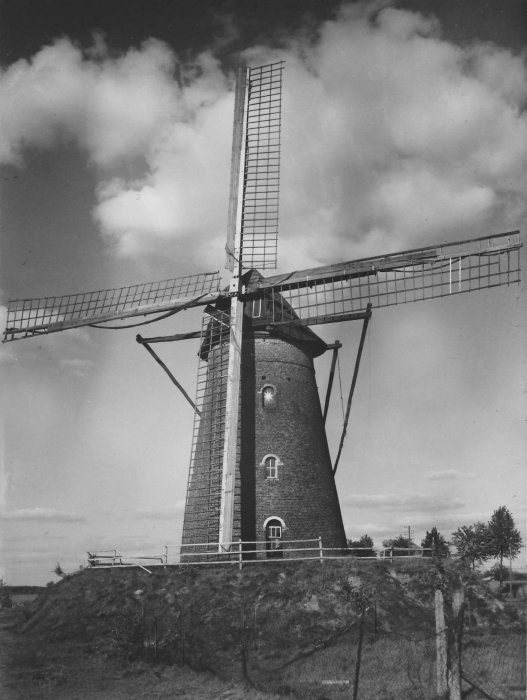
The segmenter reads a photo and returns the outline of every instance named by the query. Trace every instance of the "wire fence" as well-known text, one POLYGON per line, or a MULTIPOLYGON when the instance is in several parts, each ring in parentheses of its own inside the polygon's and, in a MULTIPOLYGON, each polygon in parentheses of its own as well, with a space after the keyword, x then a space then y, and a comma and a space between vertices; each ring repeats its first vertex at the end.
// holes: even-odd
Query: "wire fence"
MULTIPOLYGON (((235 564, 239 569, 274 561, 279 568, 264 566, 262 572, 278 597, 231 598, 217 597, 213 587, 198 604, 175 592, 167 598, 169 608, 153 605, 148 598, 141 599, 141 617, 130 628, 141 629, 138 638, 143 654, 219 673, 238 668, 239 679, 261 691, 307 698, 350 698, 366 700, 425 700, 442 697, 500 700, 520 700, 526 697, 526 638, 521 624, 505 624, 498 613, 483 618, 478 609, 478 595, 470 594, 456 612, 454 604, 455 590, 446 589, 439 619, 437 595, 443 600, 443 593, 435 588, 436 600, 422 599, 409 608, 390 593, 389 614, 361 585, 339 583, 333 594, 340 611, 320 608, 316 594, 311 600, 290 590, 285 609, 277 588, 287 576, 281 562, 314 559, 327 566, 319 570, 329 586, 336 584, 330 571, 345 556, 364 556, 366 548, 342 549, 324 548, 321 538, 310 540, 281 541, 278 553, 265 542, 237 542, 226 552, 218 551, 218 543, 206 543, 187 548, 167 545, 164 552, 150 556, 124 556, 117 550, 89 554, 89 560, 95 568, 138 566, 151 573, 154 567, 189 566, 194 577, 202 564, 213 566, 203 580, 216 587, 224 580, 216 564, 235 564), (460 681, 459 693, 448 696, 440 688, 447 674, 450 691, 460 681), (458 681, 451 683, 451 671, 459 666, 458 681)), ((373 559, 391 566, 395 558, 417 558, 420 570, 433 572, 438 563, 430 550, 398 549, 378 555, 370 549, 373 559)), ((397 576, 404 588, 410 582, 411 575, 401 570, 397 576)))
MULTIPOLYGON (((305 698, 349 698, 365 700, 432 700, 440 697, 437 688, 438 667, 437 660, 438 638, 430 609, 429 622, 410 634, 380 624, 376 603, 364 607, 362 614, 349 615, 338 628, 316 634, 313 629, 313 617, 303 602, 296 603, 298 608, 293 625, 280 607, 259 608, 257 603, 250 605, 232 601, 232 609, 217 610, 206 606, 178 605, 174 618, 153 614, 145 608, 142 613, 143 650, 145 654, 160 658, 169 648, 171 660, 218 673, 237 665, 240 680, 261 691, 305 698)), ((461 649, 461 697, 513 700, 525 698, 526 682, 525 664, 526 644, 524 631, 473 625, 464 631, 461 649)))

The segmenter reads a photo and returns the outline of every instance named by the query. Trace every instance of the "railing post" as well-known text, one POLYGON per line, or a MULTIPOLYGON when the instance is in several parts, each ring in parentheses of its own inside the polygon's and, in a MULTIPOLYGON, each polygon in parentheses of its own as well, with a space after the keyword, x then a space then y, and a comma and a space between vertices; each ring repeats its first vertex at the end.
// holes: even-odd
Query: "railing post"
POLYGON ((242 568, 242 541, 240 537, 238 543, 239 549, 239 553, 238 551, 239 559, 239 569, 241 572, 242 568))
POLYGON ((323 564, 323 554, 322 539, 320 535, 318 539, 319 549, 319 553, 320 563, 323 564))
POLYGON ((165 565, 169 564, 168 563, 168 545, 165 545, 165 565))

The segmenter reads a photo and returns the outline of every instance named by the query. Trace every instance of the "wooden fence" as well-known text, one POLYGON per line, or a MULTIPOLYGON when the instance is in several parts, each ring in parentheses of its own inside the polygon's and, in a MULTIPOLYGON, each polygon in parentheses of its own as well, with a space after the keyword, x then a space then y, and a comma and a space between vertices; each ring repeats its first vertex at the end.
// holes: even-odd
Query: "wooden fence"
POLYGON ((123 554, 117 549, 94 552, 87 552, 89 566, 93 568, 128 567, 138 567, 148 571, 151 567, 166 566, 175 566, 229 564, 237 564, 240 570, 246 565, 281 560, 295 561, 308 560, 319 560, 322 564, 325 559, 333 559, 352 556, 364 559, 387 561, 391 562, 395 558, 433 557, 433 548, 402 548, 394 547, 377 552, 371 548, 329 548, 323 546, 322 537, 314 539, 298 540, 280 540, 276 542, 238 540, 227 547, 216 543, 197 543, 185 545, 166 544, 160 553, 149 555, 123 554))

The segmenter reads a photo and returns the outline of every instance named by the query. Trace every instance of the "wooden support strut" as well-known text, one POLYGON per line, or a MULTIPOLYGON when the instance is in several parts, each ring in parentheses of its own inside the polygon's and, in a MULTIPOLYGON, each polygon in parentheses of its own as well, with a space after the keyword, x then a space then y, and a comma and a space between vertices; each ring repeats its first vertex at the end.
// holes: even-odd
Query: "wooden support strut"
POLYGON ((350 413, 352 400, 354 392, 358 374, 362 353, 369 321, 371 317, 371 311, 372 305, 368 302, 366 313, 364 319, 354 371, 348 399, 346 412, 344 421, 343 430, 337 455, 333 469, 333 473, 335 475, 342 451, 347 429, 350 413))
POLYGON ((242 340, 243 328, 243 303, 238 297, 241 291, 242 226, 245 179, 245 163, 249 78, 249 69, 243 68, 239 70, 236 87, 231 180, 227 248, 228 267, 232 272, 229 290, 231 297, 227 383, 225 403, 225 426, 223 448, 221 494, 220 500, 218 552, 230 551, 233 533, 235 479, 237 452, 242 340))
MULTIPOLYGON (((136 341, 144 347, 161 367, 162 367, 172 381, 181 392, 185 398, 192 407, 196 413, 201 414, 198 408, 187 393, 182 386, 164 363, 150 346, 147 341, 147 339, 143 339, 139 333, 136 337, 136 341)), ((155 342, 160 342, 160 339, 150 339, 155 342)))
POLYGON ((138 334, 136 337, 137 342, 144 344, 145 343, 151 344, 152 343, 166 342, 170 342, 182 340, 195 339, 200 339, 202 334, 201 330, 190 332, 177 334, 166 336, 144 338, 138 334))
POLYGON ((329 377, 328 382, 328 386, 325 401, 323 416, 323 422, 325 425, 328 412, 331 393, 335 370, 336 363, 339 349, 342 347, 342 343, 337 339, 333 345, 327 345, 328 349, 333 349, 333 354, 329 377))

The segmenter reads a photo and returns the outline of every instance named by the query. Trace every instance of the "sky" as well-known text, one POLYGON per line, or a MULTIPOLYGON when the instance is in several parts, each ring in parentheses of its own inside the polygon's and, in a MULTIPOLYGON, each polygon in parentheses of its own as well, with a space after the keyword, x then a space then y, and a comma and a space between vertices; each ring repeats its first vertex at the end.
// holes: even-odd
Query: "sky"
MULTIPOLYGON (((4 0, 0 6, 0 321, 3 329, 7 298, 40 297, 111 288, 201 272, 224 271, 235 68, 284 60, 279 272, 526 228, 527 144, 527 17, 523 2, 442 1, 358 2, 275 0, 77 2, 4 0)), ((86 552, 117 548, 125 554, 157 554, 180 540, 192 431, 192 409, 134 337, 199 330, 201 312, 193 310, 143 329, 107 330, 84 328, 2 345, 0 349, 0 576, 9 584, 42 584, 55 579, 55 565, 71 572, 86 562, 86 552)), ((346 532, 354 540, 368 532, 377 544, 410 528, 417 543, 435 525, 447 539, 458 526, 488 520, 496 508, 506 505, 527 542, 526 462, 527 448, 526 289, 522 284, 374 311, 367 337, 346 440, 336 478, 346 532)), ((327 432, 332 456, 336 453, 362 324, 348 322, 315 328, 327 342, 343 342, 327 432)), ((196 340, 155 347, 191 396, 198 362, 196 340)), ((318 387, 324 400, 330 361, 329 352, 316 363, 318 387)), ((525 548, 516 563, 527 565, 525 548)))

